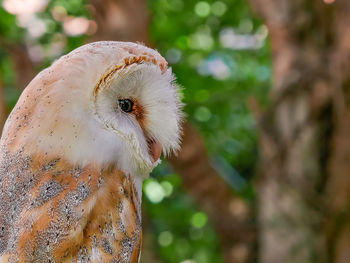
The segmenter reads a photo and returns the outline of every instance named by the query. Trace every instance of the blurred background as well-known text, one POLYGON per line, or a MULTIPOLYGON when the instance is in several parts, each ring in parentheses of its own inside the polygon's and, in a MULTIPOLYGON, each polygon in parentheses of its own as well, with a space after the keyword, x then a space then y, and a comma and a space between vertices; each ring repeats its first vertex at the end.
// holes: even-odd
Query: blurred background
POLYGON ((235 263, 324 262, 350 263, 350 5, 350 0, 249 0, 47 0, 0 0, 0 123, 1 127, 22 91, 35 75, 62 55, 86 43, 102 40, 114 40, 140 42, 157 49, 169 62, 183 91, 187 120, 184 126, 183 147, 178 156, 173 156, 161 164, 143 184, 144 234, 142 263, 168 262, 173 263, 235 263))

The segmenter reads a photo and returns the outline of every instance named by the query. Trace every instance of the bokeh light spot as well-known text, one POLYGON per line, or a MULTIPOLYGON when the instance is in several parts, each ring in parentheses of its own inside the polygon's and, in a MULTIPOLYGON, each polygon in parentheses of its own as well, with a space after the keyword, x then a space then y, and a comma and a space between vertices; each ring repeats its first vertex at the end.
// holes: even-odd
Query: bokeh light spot
POLYGON ((98 23, 97 25, 96 21, 92 20, 89 20, 89 24, 88 28, 86 32, 87 35, 92 35, 96 33, 98 28, 98 23))
POLYGON ((211 9, 212 13, 216 16, 221 16, 226 12, 227 8, 226 4, 220 1, 218 1, 213 3, 211 9))
POLYGON ((178 49, 174 48, 172 48, 167 51, 166 56, 167 61, 171 64, 175 64, 179 62, 180 61, 182 56, 182 52, 178 49))
POLYGON ((209 120, 210 119, 212 115, 210 110, 206 107, 202 106, 197 108, 194 115, 195 119, 196 119, 201 122, 205 122, 209 120))
POLYGON ((204 1, 202 1, 198 2, 195 6, 195 13, 200 17, 205 17, 209 15, 210 11, 210 7, 209 3, 208 3, 204 1))
POLYGON ((165 196, 168 197, 173 193, 173 185, 169 182, 167 181, 163 181, 162 183, 161 181, 161 185, 164 191, 165 196))
POLYGON ((158 237, 158 241, 159 245, 165 247, 165 246, 169 246, 173 241, 173 235, 172 233, 168 231, 163 231, 165 232, 161 232, 158 237))
POLYGON ((231 72, 229 67, 227 65, 222 59, 216 58, 215 59, 209 60, 208 63, 208 68, 209 72, 213 75, 214 78, 220 80, 224 80, 230 77, 231 72))
POLYGON ((208 250, 207 252, 205 249, 201 249, 199 250, 195 253, 194 258, 196 261, 197 262, 204 263, 208 263, 210 262, 208 250))
POLYGON ((3 2, 3 6, 6 11, 12 14, 18 15, 27 14, 33 14, 41 11, 44 10, 48 3, 48 0, 6 0, 3 2))
POLYGON ((253 29, 253 23, 251 19, 245 18, 247 19, 242 19, 239 24, 238 28, 239 32, 244 33, 251 33, 253 29))
POLYGON ((193 49, 209 50, 213 48, 214 42, 213 38, 210 33, 206 32, 198 32, 192 35, 191 36, 189 40, 189 46, 193 49))
POLYGON ((204 227, 207 222, 207 215, 205 213, 201 212, 198 212, 194 214, 191 219, 191 224, 196 228, 200 228, 204 227))
POLYGON ((43 20, 36 17, 34 17, 27 25, 28 33, 29 33, 31 37, 35 38, 39 38, 40 37, 46 32, 47 28, 45 23, 43 20))
POLYGON ((153 180, 149 180, 145 182, 145 184, 144 189, 146 197, 153 203, 159 203, 164 199, 165 195, 163 188, 157 181, 153 180))
POLYGON ((54 6, 56 7, 52 8, 51 13, 53 17, 56 21, 62 22, 67 17, 67 13, 66 9, 62 6, 54 6))
POLYGON ((67 35, 74 36, 82 35, 83 34, 87 32, 90 23, 88 19, 84 17, 67 17, 64 21, 63 25, 64 31, 67 35))

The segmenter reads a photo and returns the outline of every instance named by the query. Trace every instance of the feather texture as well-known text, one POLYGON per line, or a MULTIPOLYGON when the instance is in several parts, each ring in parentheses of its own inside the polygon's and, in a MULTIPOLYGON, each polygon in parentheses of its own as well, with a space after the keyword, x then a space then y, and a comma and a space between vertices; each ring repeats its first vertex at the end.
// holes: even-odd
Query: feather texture
POLYGON ((137 262, 140 249, 141 229, 140 199, 136 190, 134 179, 112 166, 104 167, 92 164, 84 167, 72 166, 63 159, 38 158, 32 159, 20 151, 13 154, 8 152, 0 165, 1 172, 8 174, 1 182, 0 198, 2 202, 0 209, 0 225, 1 233, 0 254, 3 254, 3 262, 137 262))
POLYGON ((0 143, 0 263, 27 262, 101 262, 136 263, 139 259, 141 244, 141 195, 142 181, 160 161, 156 159, 162 149, 164 154, 178 150, 182 115, 178 88, 174 82, 174 77, 165 60, 156 51, 135 43, 113 42, 99 42, 82 46, 56 61, 53 65, 39 73, 25 89, 5 124, 0 143), (122 99, 133 101, 134 110, 129 113, 122 110, 118 102, 122 99))

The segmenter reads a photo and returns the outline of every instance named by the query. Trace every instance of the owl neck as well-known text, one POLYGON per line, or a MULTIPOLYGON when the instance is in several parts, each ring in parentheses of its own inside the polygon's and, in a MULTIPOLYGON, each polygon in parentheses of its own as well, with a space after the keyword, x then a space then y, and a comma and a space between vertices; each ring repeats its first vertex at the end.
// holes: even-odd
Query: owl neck
POLYGON ((42 156, 53 159, 58 157, 69 161, 71 165, 83 167, 88 165, 94 163, 102 167, 112 164, 125 173, 133 176, 139 181, 136 177, 147 178, 153 167, 143 167, 135 156, 135 151, 125 139, 110 131, 101 127, 100 123, 93 118, 84 121, 76 116, 70 116, 61 112, 62 116, 53 118, 49 118, 50 114, 45 115, 40 119, 25 115, 26 123, 21 125, 17 124, 16 120, 24 118, 23 113, 17 107, 11 114, 6 123, 1 140, 1 145, 5 146, 13 151, 19 151, 23 148, 27 154, 31 156, 42 156), (64 121, 59 121, 59 119, 64 119, 64 121))

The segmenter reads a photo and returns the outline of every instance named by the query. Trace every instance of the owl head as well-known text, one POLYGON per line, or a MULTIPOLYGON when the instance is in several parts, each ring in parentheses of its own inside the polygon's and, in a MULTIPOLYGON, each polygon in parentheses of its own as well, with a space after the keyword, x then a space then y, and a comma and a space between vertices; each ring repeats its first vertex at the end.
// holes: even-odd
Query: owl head
POLYGON ((39 154, 66 159, 73 164, 82 165, 94 163, 98 165, 114 163, 123 171, 145 177, 158 163, 161 152, 168 154, 175 151, 179 148, 182 115, 179 89, 174 80, 174 76, 163 57, 156 51, 139 44, 109 41, 92 43, 81 47, 62 57, 37 75, 24 91, 5 125, 3 139, 9 147, 23 149, 29 154, 39 154))

